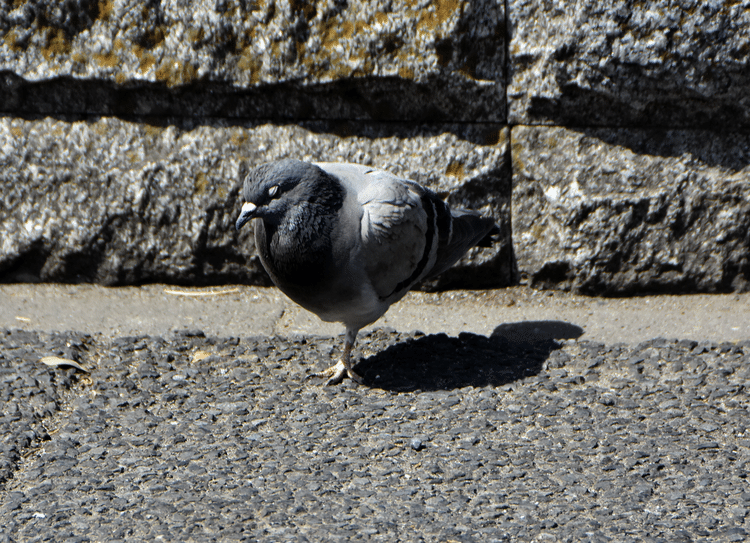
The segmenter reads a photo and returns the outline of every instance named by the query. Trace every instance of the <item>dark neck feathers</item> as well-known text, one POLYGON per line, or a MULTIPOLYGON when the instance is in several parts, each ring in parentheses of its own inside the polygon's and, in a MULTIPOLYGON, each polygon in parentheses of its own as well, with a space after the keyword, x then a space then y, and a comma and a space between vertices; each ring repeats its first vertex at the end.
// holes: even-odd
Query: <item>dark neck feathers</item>
POLYGON ((329 271, 332 264, 332 249, 331 234, 337 225, 344 199, 344 190, 336 180, 324 173, 316 175, 312 178, 305 178, 288 194, 289 204, 285 212, 274 221, 264 221, 264 228, 257 231, 256 237, 263 261, 275 282, 282 286, 294 286, 305 287, 319 283, 329 276, 329 271))

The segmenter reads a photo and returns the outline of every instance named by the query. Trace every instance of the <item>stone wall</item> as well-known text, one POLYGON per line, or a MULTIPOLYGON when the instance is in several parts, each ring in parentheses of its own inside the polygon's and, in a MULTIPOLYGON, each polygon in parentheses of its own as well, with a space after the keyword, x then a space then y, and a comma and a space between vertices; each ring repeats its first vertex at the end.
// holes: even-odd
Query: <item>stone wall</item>
POLYGON ((495 248, 475 250, 431 288, 504 286, 518 281, 593 294, 621 295, 651 292, 711 292, 750 289, 750 4, 733 1, 625 1, 419 0, 283 1, 263 0, 151 1, 119 0, 0 0, 0 281, 51 281, 126 284, 155 281, 189 284, 266 283, 248 231, 238 235, 231 226, 239 209, 238 165, 282 157, 372 164, 429 185, 452 202, 495 215, 503 237, 495 248))

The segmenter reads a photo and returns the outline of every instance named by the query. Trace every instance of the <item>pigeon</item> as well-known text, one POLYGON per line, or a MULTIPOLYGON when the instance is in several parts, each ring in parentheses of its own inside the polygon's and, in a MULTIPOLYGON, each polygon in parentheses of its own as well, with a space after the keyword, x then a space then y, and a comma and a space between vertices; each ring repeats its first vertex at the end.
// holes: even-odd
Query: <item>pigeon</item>
POLYGON ((335 365, 313 376, 329 378, 328 385, 338 384, 346 376, 359 383, 364 381, 352 368, 351 353, 360 329, 378 319, 420 281, 436 276, 450 267, 469 249, 475 246, 490 247, 499 231, 494 220, 465 210, 451 208, 434 192, 414 182, 372 167, 350 163, 312 163, 289 159, 283 159, 260 165, 250 170, 244 162, 240 169, 244 201, 236 225, 237 231, 254 218, 255 245, 261 262, 274 284, 292 300, 325 321, 343 323, 346 331, 342 357, 335 365))

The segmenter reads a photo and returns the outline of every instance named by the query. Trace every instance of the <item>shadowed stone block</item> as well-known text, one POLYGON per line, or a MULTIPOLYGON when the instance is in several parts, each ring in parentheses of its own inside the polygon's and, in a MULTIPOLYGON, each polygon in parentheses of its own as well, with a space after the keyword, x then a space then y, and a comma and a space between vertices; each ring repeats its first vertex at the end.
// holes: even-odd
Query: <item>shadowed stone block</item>
POLYGON ((504 3, 499 0, 368 1, 330 2, 216 0, 212 2, 141 3, 130 0, 83 0, 71 1, 31 0, 12 4, 0 11, 0 91, 5 112, 123 115, 172 115, 246 117, 273 119, 352 119, 504 122, 504 3))
POLYGON ((617 129, 574 129, 538 126, 513 128, 511 146, 513 177, 513 237, 520 275, 532 285, 568 289, 588 294, 620 295, 653 292, 713 292, 750 289, 750 135, 720 134, 705 131, 617 129))
POLYGON ((536 124, 662 127, 666 128, 747 129, 750 125, 750 13, 744 3, 732 1, 662 0, 643 2, 632 0, 557 2, 540 2, 536 0, 508 0, 509 38, 508 120, 513 124, 536 124))
POLYGON ((492 126, 347 124, 311 123, 304 126, 253 124, 229 126, 217 120, 214 124, 157 126, 104 117, 95 122, 70 122, 52 119, 28 120, 0 117, 0 221, 4 227, 0 248, 0 281, 94 282, 108 285, 153 282, 204 284, 231 282, 265 284, 269 282, 256 257, 251 227, 237 234, 233 226, 240 209, 238 171, 241 160, 252 165, 283 157, 325 161, 348 161, 369 164, 415 180, 435 190, 453 204, 470 207, 495 217, 502 228, 502 241, 491 249, 474 249, 458 265, 429 286, 480 286, 509 284, 513 272, 510 238, 510 178, 507 128, 492 126))

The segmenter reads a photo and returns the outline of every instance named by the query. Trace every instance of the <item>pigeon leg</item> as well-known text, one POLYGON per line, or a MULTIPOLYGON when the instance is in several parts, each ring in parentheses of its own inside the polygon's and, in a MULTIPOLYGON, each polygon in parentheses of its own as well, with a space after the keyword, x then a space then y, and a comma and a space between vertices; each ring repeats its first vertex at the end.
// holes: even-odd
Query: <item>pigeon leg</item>
POLYGON ((351 353, 355 343, 358 330, 347 329, 345 339, 344 351, 340 360, 334 365, 319 373, 313 374, 316 377, 329 377, 327 384, 328 386, 337 384, 341 382, 346 375, 356 382, 362 384, 364 380, 351 368, 351 353))

